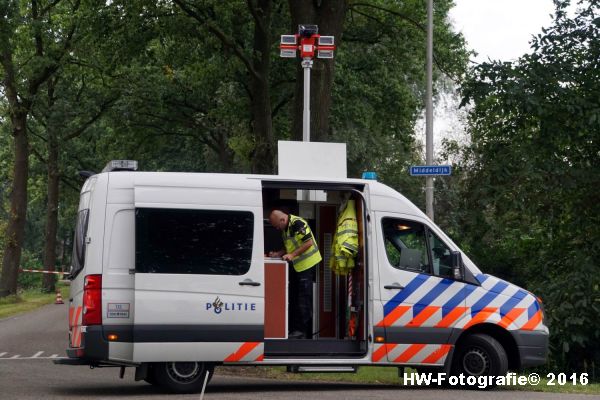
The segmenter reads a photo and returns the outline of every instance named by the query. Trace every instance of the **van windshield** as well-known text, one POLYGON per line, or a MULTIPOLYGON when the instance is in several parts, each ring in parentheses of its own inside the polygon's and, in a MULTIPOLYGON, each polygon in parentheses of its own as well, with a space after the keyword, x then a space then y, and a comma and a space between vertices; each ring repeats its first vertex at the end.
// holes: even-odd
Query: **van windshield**
POLYGON ((87 234, 89 214, 89 209, 84 209, 79 211, 76 224, 73 245, 73 250, 71 263, 70 278, 73 279, 84 267, 86 247, 85 238, 87 234))

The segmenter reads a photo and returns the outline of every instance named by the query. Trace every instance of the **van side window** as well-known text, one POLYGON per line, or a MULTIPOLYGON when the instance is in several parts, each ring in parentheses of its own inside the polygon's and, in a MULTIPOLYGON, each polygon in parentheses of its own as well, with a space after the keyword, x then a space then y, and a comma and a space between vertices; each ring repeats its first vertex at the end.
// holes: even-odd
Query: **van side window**
POLYGON ((424 225, 415 222, 392 218, 384 218, 382 221, 386 253, 390 264, 396 268, 419 272, 429 273, 429 261, 424 225))
POLYGON ((85 239, 87 234, 89 215, 89 209, 84 209, 79 211, 76 224, 74 237, 70 276, 74 277, 84 268, 86 248, 85 239))
POLYGON ((450 249, 430 230, 428 230, 429 245, 432 252, 433 275, 449 278, 454 278, 452 267, 452 258, 450 249))
POLYGON ((196 210, 137 208, 136 213, 136 261, 135 259, 136 271, 144 273, 229 275, 242 275, 248 272, 252 257, 254 219, 253 212, 221 210, 196 210))

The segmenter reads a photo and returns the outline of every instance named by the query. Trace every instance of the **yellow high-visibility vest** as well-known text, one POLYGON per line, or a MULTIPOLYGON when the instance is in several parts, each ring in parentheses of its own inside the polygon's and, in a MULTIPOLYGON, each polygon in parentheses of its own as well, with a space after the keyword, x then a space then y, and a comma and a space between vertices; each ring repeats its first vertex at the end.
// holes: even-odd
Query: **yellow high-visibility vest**
POLYGON ((307 222, 300 217, 289 214, 288 227, 282 233, 283 242, 287 253, 289 254, 301 247, 303 243, 302 239, 309 235, 313 242, 313 243, 306 251, 294 258, 292 260, 294 268, 298 273, 309 269, 314 266, 322 260, 322 258, 317 246, 314 236, 307 222), (293 233, 291 231, 293 224, 300 219, 305 226, 305 232, 293 233))
POLYGON ((332 246, 332 256, 330 259, 330 268, 337 274, 345 275, 349 273, 355 265, 355 258, 358 253, 358 227, 356 213, 355 200, 348 200, 345 208, 338 218, 338 222, 332 246))

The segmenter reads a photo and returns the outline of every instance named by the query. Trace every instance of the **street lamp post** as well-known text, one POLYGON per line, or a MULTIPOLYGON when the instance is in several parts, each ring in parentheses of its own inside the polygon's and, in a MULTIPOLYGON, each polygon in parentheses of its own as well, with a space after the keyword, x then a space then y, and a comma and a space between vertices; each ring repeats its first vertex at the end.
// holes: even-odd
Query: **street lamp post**
MULTIPOLYGON (((428 18, 427 25, 426 75, 426 135, 426 165, 433 165, 433 117, 432 94, 432 65, 433 53, 432 49, 433 45, 433 0, 427 0, 427 14, 428 18)), ((427 176, 425 189, 426 193, 426 214, 433 222, 434 218, 433 202, 434 194, 434 185, 433 176, 427 176)))
POLYGON ((294 35, 281 35, 280 48, 280 56, 286 58, 296 58, 300 51, 301 65, 304 71, 303 126, 303 141, 310 142, 310 74, 315 56, 319 58, 329 59, 333 58, 335 49, 334 42, 334 36, 322 36, 318 34, 318 25, 313 25, 301 24, 298 28, 298 33, 294 35))

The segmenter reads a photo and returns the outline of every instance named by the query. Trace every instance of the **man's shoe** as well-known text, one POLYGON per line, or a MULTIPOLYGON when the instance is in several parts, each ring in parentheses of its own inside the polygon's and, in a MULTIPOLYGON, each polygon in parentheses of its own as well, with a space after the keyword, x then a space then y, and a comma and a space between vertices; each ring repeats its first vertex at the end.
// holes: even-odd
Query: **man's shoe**
POLYGON ((306 337, 304 333, 296 330, 288 334, 288 339, 303 339, 306 337))

